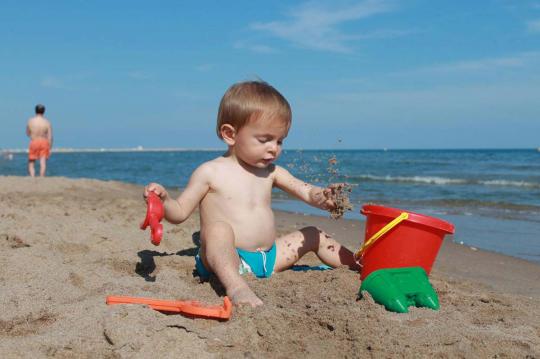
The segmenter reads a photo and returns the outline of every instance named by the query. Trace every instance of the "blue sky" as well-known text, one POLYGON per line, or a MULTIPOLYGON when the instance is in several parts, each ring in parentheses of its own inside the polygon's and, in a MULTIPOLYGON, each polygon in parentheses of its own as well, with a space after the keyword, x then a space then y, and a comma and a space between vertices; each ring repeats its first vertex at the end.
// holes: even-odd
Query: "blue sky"
POLYGON ((217 148, 223 146, 215 135, 214 127, 219 100, 228 86, 237 81, 260 78, 272 84, 288 98, 293 108, 293 126, 284 146, 288 148, 517 148, 540 146, 540 1, 479 0, 473 1, 386 0, 293 2, 289 1, 21 1, 3 0, 0 12, 0 148, 22 148, 27 146, 23 128, 36 103, 44 103, 55 130, 55 146, 62 147, 161 147, 217 148))

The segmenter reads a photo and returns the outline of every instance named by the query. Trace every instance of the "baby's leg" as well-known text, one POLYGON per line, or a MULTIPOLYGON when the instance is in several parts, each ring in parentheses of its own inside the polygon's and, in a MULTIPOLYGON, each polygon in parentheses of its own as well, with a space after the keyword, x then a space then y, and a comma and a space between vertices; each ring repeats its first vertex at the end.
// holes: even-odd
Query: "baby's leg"
POLYGON ((289 268, 308 252, 314 252, 322 262, 332 267, 336 267, 344 265, 348 266, 350 269, 360 271, 360 266, 356 262, 352 252, 340 244, 329 235, 316 227, 306 227, 298 231, 293 232, 277 239, 276 243, 277 251, 275 271, 279 272, 289 268))
POLYGON ((239 273, 238 269, 240 260, 234 246, 234 233, 232 228, 227 222, 214 222, 201 228, 201 249, 200 254, 204 265, 216 275, 225 288, 227 294, 234 304, 248 304, 254 307, 264 304, 249 287, 239 273))

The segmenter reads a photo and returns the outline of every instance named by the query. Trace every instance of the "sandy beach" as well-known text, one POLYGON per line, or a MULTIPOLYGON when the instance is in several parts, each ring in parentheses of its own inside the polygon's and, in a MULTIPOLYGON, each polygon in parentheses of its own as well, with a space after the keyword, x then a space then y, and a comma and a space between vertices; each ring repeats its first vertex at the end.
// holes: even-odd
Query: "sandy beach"
MULTIPOLYGON (((164 239, 159 247, 150 244, 149 233, 138 229, 146 210, 140 186, 87 179, 0 177, 0 284, 0 357, 113 358, 244 357, 248 358, 325 357, 453 357, 539 358, 540 349, 540 265, 522 260, 459 245, 446 238, 430 278, 442 305, 440 311, 412 308, 408 314, 391 313, 369 299, 356 300, 360 284, 359 275, 345 269, 300 272, 290 271, 276 274, 267 280, 246 279, 265 304, 262 308, 234 308, 232 320, 225 322, 162 314, 140 305, 105 305, 107 295, 124 295, 171 299, 194 299, 209 304, 222 304, 223 289, 214 281, 201 283, 193 273, 199 221, 197 212, 181 225, 164 224, 164 239)), ((363 222, 314 217, 276 211, 277 232, 284 233, 310 225, 320 226, 352 250, 357 249, 363 236, 363 222)), ((320 264, 314 256, 302 260, 301 264, 320 264)))

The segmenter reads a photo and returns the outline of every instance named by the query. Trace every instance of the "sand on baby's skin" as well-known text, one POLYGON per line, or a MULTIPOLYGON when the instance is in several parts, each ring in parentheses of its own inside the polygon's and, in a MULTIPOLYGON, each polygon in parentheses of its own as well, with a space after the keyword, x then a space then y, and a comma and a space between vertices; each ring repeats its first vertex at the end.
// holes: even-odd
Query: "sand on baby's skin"
MULTIPOLYGON (((266 304, 261 309, 236 308, 229 323, 160 314, 144 306, 130 305, 106 306, 106 295, 125 295, 172 299, 196 299, 211 304, 221 304, 222 287, 215 281, 200 283, 193 273, 198 214, 194 215, 182 225, 165 224, 162 244, 157 248, 149 242, 149 233, 137 229, 145 214, 141 187, 115 182, 58 178, 35 179, 15 177, 0 177, 0 285, 0 357, 118 358, 173 357, 316 357, 539 357, 540 350, 540 265, 491 253, 477 251, 445 241, 430 280, 438 292, 441 305, 440 311, 414 308, 407 314, 390 313, 369 299, 357 301, 356 296, 360 283, 358 274, 345 270, 278 273, 268 280, 258 280, 248 277, 248 282, 266 304)), ((364 230, 361 222, 329 219, 277 212, 276 225, 280 234, 311 225, 318 225, 344 242, 351 249, 357 249, 364 230)), ((308 256, 301 264, 318 264, 314 256, 308 256)))

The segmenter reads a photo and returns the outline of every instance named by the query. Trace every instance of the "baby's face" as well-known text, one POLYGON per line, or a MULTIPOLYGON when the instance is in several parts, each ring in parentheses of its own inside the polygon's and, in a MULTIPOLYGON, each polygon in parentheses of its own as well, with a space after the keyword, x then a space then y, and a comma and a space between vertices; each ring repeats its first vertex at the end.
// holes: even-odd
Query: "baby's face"
POLYGON ((282 150, 282 144, 288 133, 289 127, 284 121, 268 119, 262 119, 258 120, 251 120, 238 131, 235 140, 235 152, 237 156, 248 165, 259 168, 266 168, 278 158, 282 150))

